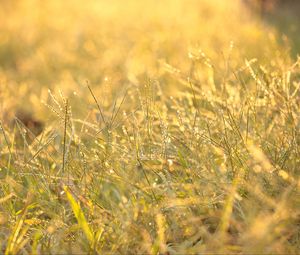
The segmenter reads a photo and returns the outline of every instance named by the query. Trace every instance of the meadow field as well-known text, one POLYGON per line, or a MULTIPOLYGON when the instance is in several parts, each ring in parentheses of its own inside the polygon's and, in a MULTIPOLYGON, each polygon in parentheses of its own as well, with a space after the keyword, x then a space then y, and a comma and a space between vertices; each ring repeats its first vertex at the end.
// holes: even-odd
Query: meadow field
POLYGON ((8 255, 17 254, 151 254, 155 255, 198 254, 300 254, 300 110, 300 21, 297 3, 270 5, 264 10, 243 0, 63 0, 0 0, 0 253, 8 255))

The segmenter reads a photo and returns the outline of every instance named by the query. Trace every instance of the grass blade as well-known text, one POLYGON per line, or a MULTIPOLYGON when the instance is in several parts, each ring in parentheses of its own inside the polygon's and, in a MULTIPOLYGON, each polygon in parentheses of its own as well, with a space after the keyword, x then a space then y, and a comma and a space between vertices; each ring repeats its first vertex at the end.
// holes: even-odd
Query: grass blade
POLYGON ((65 185, 64 190, 66 192, 67 198, 70 204, 74 214, 76 218, 79 225, 83 231, 89 242, 92 247, 94 243, 94 236, 92 231, 89 226, 82 210, 79 203, 78 203, 69 191, 67 187, 65 185))

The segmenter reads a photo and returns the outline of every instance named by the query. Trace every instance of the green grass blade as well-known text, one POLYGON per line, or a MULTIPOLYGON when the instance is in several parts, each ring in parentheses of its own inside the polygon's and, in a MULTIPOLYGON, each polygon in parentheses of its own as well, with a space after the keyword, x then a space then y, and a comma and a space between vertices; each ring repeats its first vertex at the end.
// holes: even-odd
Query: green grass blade
POLYGON ((90 245, 93 245, 94 241, 94 236, 92 231, 89 226, 87 221, 81 208, 79 203, 77 202, 69 191, 67 187, 64 187, 65 193, 66 191, 67 198, 72 208, 74 214, 76 218, 79 225, 83 231, 90 243, 90 245))

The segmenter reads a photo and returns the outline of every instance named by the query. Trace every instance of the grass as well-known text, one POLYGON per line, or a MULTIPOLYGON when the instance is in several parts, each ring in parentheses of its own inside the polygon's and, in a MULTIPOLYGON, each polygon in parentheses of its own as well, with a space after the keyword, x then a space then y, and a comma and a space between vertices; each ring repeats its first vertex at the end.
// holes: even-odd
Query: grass
POLYGON ((282 38, 276 28, 251 15, 238 1, 193 1, 166 0, 159 2, 129 0, 126 5, 120 1, 52 1, 3 1, 0 12, 7 17, 0 25, 0 103, 1 115, 0 138, 0 231, 1 252, 5 254, 278 254, 297 254, 300 249, 300 202, 299 197, 300 136, 299 132, 300 72, 300 59, 291 54, 289 38, 282 38), (30 113, 28 122, 16 117, 21 110, 30 113), (42 132, 34 124, 36 120, 44 124, 42 132))

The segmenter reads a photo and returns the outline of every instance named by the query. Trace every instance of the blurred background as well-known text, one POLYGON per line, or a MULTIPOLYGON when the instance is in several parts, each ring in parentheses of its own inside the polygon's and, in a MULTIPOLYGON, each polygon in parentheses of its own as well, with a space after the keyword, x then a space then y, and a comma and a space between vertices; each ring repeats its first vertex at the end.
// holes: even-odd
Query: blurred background
MULTIPOLYGON (((63 1, 57 0, 46 1, 40 0, 1 0, 0 11, 0 113, 14 112, 18 107, 33 112, 41 118, 46 117, 40 99, 48 100, 48 89, 56 91, 60 89, 68 96, 77 94, 78 98, 88 101, 85 84, 87 79, 104 104, 108 106, 121 88, 143 84, 147 79, 156 79, 169 94, 177 93, 177 85, 169 81, 164 64, 169 64, 185 72, 189 72, 191 65, 189 57, 191 53, 209 62, 221 71, 225 69, 224 59, 230 56, 232 68, 238 65, 246 59, 257 58, 264 63, 273 62, 278 66, 280 61, 288 61, 289 57, 295 58, 300 49, 299 28, 299 1, 285 0, 166 0, 159 1, 145 0, 141 1, 133 0, 122 1, 118 0, 67 0, 63 1)), ((203 71, 208 66, 203 65, 203 71)), ((204 81, 210 77, 203 77, 204 81)), ((216 80, 218 74, 214 74, 216 80)))

